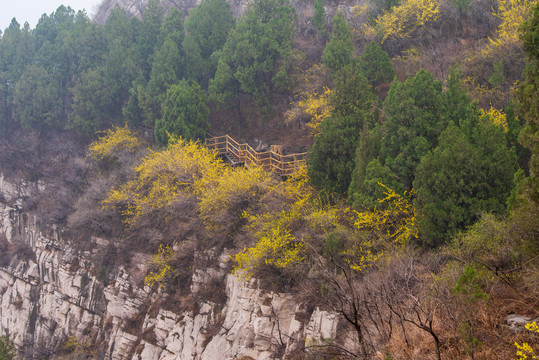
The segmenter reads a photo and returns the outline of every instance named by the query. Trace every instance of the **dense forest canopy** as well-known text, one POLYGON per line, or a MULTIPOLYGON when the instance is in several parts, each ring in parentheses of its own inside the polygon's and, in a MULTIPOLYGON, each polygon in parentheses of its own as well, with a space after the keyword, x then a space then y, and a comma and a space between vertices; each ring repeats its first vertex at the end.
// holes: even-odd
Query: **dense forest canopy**
MULTIPOLYGON (((65 5, 40 19, 34 30, 13 20, 0 39, 0 136, 7 140, 12 134, 31 133, 43 138, 57 132, 91 143, 86 160, 90 181, 80 188, 72 214, 61 219, 71 228, 101 236, 122 233, 128 239, 138 229, 154 226, 168 245, 179 239, 171 224, 179 224, 177 209, 182 209, 183 223, 199 225, 207 246, 235 248, 233 272, 259 277, 271 286, 290 289, 304 280, 313 298, 342 315, 356 334, 358 358, 368 358, 375 353, 371 335, 376 332, 390 353, 402 354, 396 336, 409 347, 405 325, 433 339, 432 353, 455 358, 482 352, 481 341, 497 347, 488 327, 468 309, 485 310, 500 288, 516 292, 527 310, 537 304, 539 218, 538 41, 539 5, 533 0, 475 1, 429 0, 371 1, 349 13, 337 10, 329 20, 324 2, 315 0, 307 34, 298 32, 298 14, 288 0, 254 0, 237 19, 226 0, 205 0, 187 15, 172 7, 167 12, 158 0, 149 0, 140 17, 131 17, 120 7, 114 8, 102 26, 65 5), (211 128, 222 129, 225 117, 229 128, 276 128, 285 137, 301 133, 308 151, 308 167, 282 182, 258 168, 230 168, 198 142, 211 128), (433 319, 448 321, 446 329, 433 323, 433 319), (397 323, 404 334, 391 334, 397 323), (376 314, 371 313, 373 303, 380 304, 376 314)), ((169 266, 175 255, 169 248, 159 247, 154 263, 169 266)), ((156 271, 147 280, 150 286, 174 281, 171 273, 156 271)))

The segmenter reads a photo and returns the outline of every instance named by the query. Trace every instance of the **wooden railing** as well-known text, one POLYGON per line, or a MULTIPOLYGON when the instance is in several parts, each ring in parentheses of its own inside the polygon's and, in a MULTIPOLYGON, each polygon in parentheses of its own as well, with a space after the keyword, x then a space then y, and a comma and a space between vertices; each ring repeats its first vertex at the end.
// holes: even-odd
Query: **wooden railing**
POLYGON ((238 163, 247 165, 254 164, 262 167, 266 170, 271 171, 280 176, 288 176, 292 174, 305 164, 306 160, 306 153, 300 153, 285 155, 279 153, 271 150, 262 152, 255 151, 252 147, 247 144, 241 144, 227 135, 209 138, 205 142, 207 147, 214 150, 220 154, 228 156, 232 160, 238 163))

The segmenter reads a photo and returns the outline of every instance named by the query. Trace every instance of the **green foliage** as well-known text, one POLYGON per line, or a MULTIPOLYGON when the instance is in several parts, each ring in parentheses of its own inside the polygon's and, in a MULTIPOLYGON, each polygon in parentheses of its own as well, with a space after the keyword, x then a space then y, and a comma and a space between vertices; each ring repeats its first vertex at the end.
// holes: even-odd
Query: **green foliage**
POLYGON ((375 97, 368 82, 357 63, 350 63, 334 73, 334 87, 329 98, 329 103, 333 109, 332 114, 338 116, 360 116, 371 112, 372 107, 375 97))
POLYGON ((414 77, 409 77, 402 83, 395 80, 383 104, 384 120, 382 127, 382 156, 385 160, 385 164, 389 167, 407 188, 411 188, 414 177, 415 170, 422 157, 437 145, 439 135, 447 125, 447 121, 442 115, 444 104, 442 97, 442 83, 434 79, 433 75, 421 69, 414 77))
MULTIPOLYGON (((477 271, 473 267, 466 265, 457 280, 455 285, 452 290, 453 294, 463 299, 465 306, 471 307, 475 303, 480 301, 488 304, 489 300, 489 296, 483 291, 477 271)), ((474 352, 481 351, 482 343, 476 337, 473 317, 474 317, 470 310, 467 310, 469 319, 460 324, 458 329, 459 335, 464 346, 464 350, 474 358, 474 352)))
POLYGON ((468 322, 465 322, 460 325, 458 329, 459 335, 461 339, 464 344, 464 349, 466 353, 471 355, 475 352, 480 352, 482 347, 482 342, 477 339, 477 338, 473 336, 473 330, 468 322))
POLYGON ((8 337, 3 335, 4 336, 0 336, 0 360, 12 360, 16 359, 17 354, 16 353, 15 345, 13 343, 8 337))
POLYGON ((381 140, 382 136, 379 125, 371 129, 365 125, 364 125, 359 137, 358 144, 355 154, 354 167, 348 192, 349 203, 358 211, 358 206, 361 206, 362 201, 357 201, 356 197, 362 196, 362 189, 364 184, 366 168, 369 163, 380 156, 381 140))
POLYGON ((314 3, 314 14, 311 20, 313 26, 319 31, 323 34, 326 32, 326 12, 322 0, 315 0, 314 3))
POLYGON ((469 9, 471 1, 472 0, 451 0, 451 1, 461 12, 465 12, 469 9))
POLYGON ((163 144, 167 144, 170 136, 177 137, 182 137, 188 139, 202 139, 209 127, 208 117, 209 113, 206 95, 196 82, 187 83, 186 81, 182 81, 177 85, 173 85, 169 88, 164 102, 162 106, 163 118, 157 120, 155 126, 155 135, 157 140, 163 144))
POLYGON ((325 119, 320 126, 321 134, 316 137, 312 148, 310 149, 308 162, 309 166, 309 174, 312 184, 318 187, 341 194, 345 194, 350 184, 352 171, 354 167, 354 155, 359 135, 359 132, 365 122, 365 118, 357 115, 351 115, 347 116, 331 116, 325 119))
POLYGON ((162 46, 166 40, 171 39, 180 49, 184 38, 184 14, 178 9, 173 7, 166 15, 160 28, 160 32, 158 38, 157 47, 162 46))
POLYGON ((462 273, 459 277, 453 289, 453 293, 456 295, 462 295, 467 302, 473 302, 479 300, 488 301, 489 297, 483 290, 480 283, 478 281, 477 275, 477 271, 473 268, 469 266, 465 266, 462 273))
POLYGON ((332 72, 336 72, 345 66, 355 62, 355 50, 352 33, 341 11, 337 11, 332 20, 332 30, 329 41, 323 51, 322 60, 324 64, 330 68, 332 72))
POLYGON ((349 197, 349 201, 354 209, 359 210, 366 208, 373 210, 378 204, 378 200, 383 198, 386 190, 378 184, 382 183, 397 193, 403 193, 404 189, 403 185, 396 178, 390 169, 386 166, 382 165, 378 159, 374 158, 371 162, 369 162, 365 169, 363 177, 353 178, 348 191, 349 197))
POLYGON ((112 88, 103 85, 111 81, 99 70, 90 70, 82 74, 79 81, 72 91, 73 93, 73 111, 69 116, 69 122, 68 127, 74 129, 80 134, 91 136, 103 126, 108 123, 113 112, 114 102, 114 97, 111 92, 112 88))
POLYGON ((395 76, 395 72, 390 60, 389 55, 375 42, 373 41, 366 46, 364 51, 360 58, 360 63, 362 71, 372 86, 376 87, 381 84, 389 82, 393 80, 395 76))
POLYGON ((474 130, 470 139, 452 122, 440 136, 439 145, 423 157, 417 169, 414 185, 417 195, 415 205, 420 216, 418 222, 423 241, 431 245, 441 244, 476 221, 482 213, 491 211, 499 213, 503 212, 512 187, 513 175, 516 170, 516 158, 514 150, 506 148, 503 131, 499 127, 481 123, 474 130))
POLYGON ((14 97, 14 111, 13 116, 25 129, 33 129, 42 131, 59 125, 60 116, 62 112, 61 107, 61 94, 60 89, 55 81, 42 66, 29 66, 25 71, 15 86, 14 97))
POLYGON ((221 49, 226 41, 229 32, 234 26, 235 22, 229 2, 222 0, 205 0, 195 9, 190 12, 185 24, 187 33, 183 44, 184 52, 186 59, 186 73, 189 78, 196 80, 201 84, 207 85, 209 79, 214 76, 217 66, 217 62, 212 59, 212 55, 221 49))
POLYGON ((531 150, 531 157, 529 165, 530 171, 530 179, 526 191, 527 195, 537 203, 539 203, 539 49, 539 3, 532 8, 532 13, 529 19, 523 23, 520 31, 527 62, 525 73, 525 78, 519 87, 517 94, 521 104, 521 110, 526 120, 526 124, 520 136, 522 143, 531 150))
POLYGON ((451 68, 450 73, 447 79, 447 88, 443 95, 443 104, 444 102, 443 114, 446 124, 452 121, 459 126, 468 134, 477 125, 478 121, 479 110, 476 102, 471 100, 467 93, 467 90, 461 78, 461 67, 458 63, 451 68))
POLYGON ((334 257, 343 250, 343 245, 341 241, 340 240, 338 235, 332 232, 328 235, 324 241, 324 243, 322 251, 323 256, 327 257, 328 258, 332 258, 334 257))
POLYGON ((294 9, 287 0, 256 0, 238 22, 235 29, 231 30, 222 51, 218 54, 219 60, 214 79, 210 81, 209 89, 212 99, 222 104, 230 100, 241 92, 252 95, 262 112, 269 110, 269 98, 273 89, 281 87, 287 81, 292 52, 292 44, 295 34, 296 13, 294 9))
POLYGON ((315 186, 341 194, 345 194, 349 186, 354 165, 354 155, 358 142, 361 129, 365 126, 369 126, 372 122, 372 116, 370 112, 374 96, 366 79, 362 74, 357 64, 349 64, 335 74, 335 87, 331 94, 330 101, 333 108, 333 113, 318 126, 321 132, 317 137, 309 153, 309 166, 308 170, 311 181, 315 186))
POLYGON ((138 103, 144 114, 146 124, 151 125, 158 119, 162 117, 162 112, 161 105, 165 100, 168 88, 178 82, 181 76, 181 59, 180 50, 176 42, 172 38, 167 38, 161 47, 155 52, 155 59, 153 63, 149 82, 145 88, 139 87, 138 92, 138 103))
POLYGON ((489 77, 488 82, 489 82, 491 86, 496 87, 504 85, 506 82, 506 78, 504 72, 504 64, 503 60, 500 60, 494 64, 494 68, 491 77, 489 77))
POLYGON ((101 281, 101 282, 105 280, 106 274, 106 272, 104 268, 102 267, 100 267, 96 275, 96 280, 101 281))

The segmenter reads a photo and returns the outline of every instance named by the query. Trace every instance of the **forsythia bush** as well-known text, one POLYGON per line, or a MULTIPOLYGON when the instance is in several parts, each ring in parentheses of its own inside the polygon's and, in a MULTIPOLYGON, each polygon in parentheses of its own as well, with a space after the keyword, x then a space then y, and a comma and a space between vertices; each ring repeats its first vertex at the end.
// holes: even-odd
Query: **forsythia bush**
POLYGON ((230 221, 230 215, 241 210, 241 203, 256 198, 262 194, 271 181, 271 175, 260 167, 252 166, 247 169, 242 167, 234 168, 225 168, 215 180, 213 184, 204 186, 199 188, 198 205, 199 214, 208 229, 215 232, 221 230, 220 223, 225 223, 230 221))
POLYGON ((119 152, 133 152, 142 145, 141 141, 126 127, 115 127, 106 131, 104 136, 100 137, 97 141, 92 142, 89 146, 87 158, 92 161, 98 163, 102 162, 106 160, 111 160, 115 158, 119 152))
POLYGON ((377 232, 393 240, 395 244, 403 245, 418 237, 418 232, 414 207, 411 201, 413 194, 413 190, 402 195, 398 194, 390 188, 380 183, 378 184, 386 189, 385 193, 386 197, 378 200, 381 204, 373 211, 369 211, 357 213, 357 219, 355 225, 360 229, 365 229, 377 232))
POLYGON ((300 242, 295 241, 296 239, 285 229, 273 228, 268 232, 259 232, 254 235, 257 240, 256 246, 245 249, 233 258, 238 263, 234 269, 234 273, 241 269, 248 271, 246 276, 252 276, 255 270, 264 265, 270 265, 279 268, 285 268, 304 261, 304 244, 300 242))
POLYGON ((482 56, 488 56, 494 52, 496 48, 502 47, 507 45, 520 44, 518 29, 522 24, 531 14, 531 9, 537 2, 537 0, 499 0, 498 9, 493 14, 502 21, 498 28, 495 38, 491 38, 489 44, 483 49, 482 56))
POLYGON ((306 99, 298 102, 298 106, 305 114, 309 115, 311 120, 307 123, 307 126, 310 127, 314 134, 316 135, 320 134, 319 126, 321 122, 331 114, 332 106, 328 102, 331 93, 331 89, 325 88, 323 93, 319 94, 316 92, 308 95, 306 99))
POLYGON ((375 244, 371 241, 364 241, 360 242, 354 243, 352 247, 344 251, 344 255, 346 255, 346 260, 350 268, 353 270, 360 272, 367 270, 369 268, 380 258, 381 254, 375 251, 375 244))
MULTIPOLYGON (((534 359, 538 359, 537 355, 534 351, 533 349, 528 343, 524 342, 521 345, 516 342, 514 344, 517 349, 516 356, 517 354, 517 360, 534 359)), ((539 333, 539 326, 535 321, 529 323, 525 325, 525 328, 530 331, 533 332, 539 333)))
POLYGON ((306 169, 302 169, 293 177, 282 183, 276 183, 268 192, 267 196, 281 202, 281 206, 270 211, 263 210, 256 214, 243 214, 249 223, 248 227, 256 240, 255 244, 236 255, 233 259, 238 263, 233 271, 243 270, 250 276, 263 266, 269 265, 279 268, 291 267, 306 261, 306 243, 315 239, 317 235, 326 234, 335 227, 338 220, 337 209, 323 204, 316 196, 316 192, 308 183, 306 169))
POLYGON ((171 140, 169 147, 162 151, 151 151, 135 169, 135 175, 133 179, 118 187, 111 190, 108 195, 102 203, 103 208, 118 208, 124 217, 125 224, 132 227, 140 217, 148 214, 152 211, 167 206, 182 192, 188 195, 202 192, 211 184, 216 182, 224 170, 224 164, 214 156, 213 152, 194 142, 181 139, 171 140))
POLYGON ((367 230, 368 233, 374 235, 374 239, 370 236, 353 244, 349 248, 344 251, 345 259, 352 270, 361 272, 366 270, 371 267, 380 259, 384 258, 384 252, 389 244, 394 244, 398 246, 403 246, 418 237, 418 232, 414 208, 411 199, 414 191, 406 192, 401 196, 385 185, 377 183, 385 189, 385 197, 377 200, 381 204, 372 211, 355 212, 356 216, 354 225, 359 230, 367 230))
POLYGON ((286 113, 286 122, 289 123, 298 120, 308 121, 306 125, 313 130, 314 135, 319 134, 318 125, 330 114, 333 109, 328 100, 332 91, 324 85, 327 82, 328 72, 327 66, 316 64, 295 76, 296 88, 298 90, 295 94, 295 101, 290 104, 291 108, 286 113))
POLYGON ((151 287, 157 283, 163 283, 176 277, 178 274, 177 270, 173 269, 170 264, 170 263, 174 256, 175 252, 171 247, 161 245, 157 254, 152 257, 150 261, 150 266, 153 270, 144 278, 144 284, 151 287))
POLYGON ((426 25, 426 24, 437 20, 440 11, 439 6, 440 4, 438 0, 405 0, 399 5, 394 7, 389 11, 380 16, 376 21, 377 27, 380 27, 382 32, 382 42, 389 38, 397 39, 411 36, 412 32, 416 29, 426 25))
POLYGON ((486 116, 488 116, 493 124, 503 127, 504 131, 507 132, 508 130, 508 125, 506 115, 503 111, 494 108, 492 105, 488 111, 484 111, 483 109, 480 109, 481 113, 480 114, 481 117, 486 116))

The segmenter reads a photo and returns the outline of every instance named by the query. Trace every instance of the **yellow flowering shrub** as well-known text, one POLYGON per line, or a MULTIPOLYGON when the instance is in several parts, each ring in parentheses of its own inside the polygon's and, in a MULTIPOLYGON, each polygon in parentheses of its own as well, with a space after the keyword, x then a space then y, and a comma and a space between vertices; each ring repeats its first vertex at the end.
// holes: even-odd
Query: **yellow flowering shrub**
POLYGON ((150 273, 146 276, 144 280, 144 285, 152 287, 157 283, 158 284, 164 283, 174 278, 178 275, 178 271, 172 268, 170 263, 174 257, 175 253, 171 247, 167 245, 166 246, 160 245, 159 252, 152 257, 149 263, 151 269, 150 273))
POLYGON ((324 92, 319 95, 317 91, 313 93, 308 95, 307 99, 298 101, 298 106, 301 110, 311 118, 307 125, 312 131, 316 135, 320 134, 319 126, 321 122, 331 114, 332 110, 332 106, 328 102, 331 92, 331 90, 327 88, 324 88, 324 92))
POLYGON ((380 206, 376 207, 373 211, 357 212, 357 219, 355 223, 357 228, 373 231, 392 240, 395 244, 403 245, 418 237, 418 232, 414 207, 411 201, 413 194, 413 190, 402 195, 398 194, 390 188, 380 183, 378 184, 385 188, 385 197, 379 200, 380 206))
MULTIPOLYGON (((534 350, 528 343, 524 342, 520 344, 516 342, 514 344, 517 349, 516 353, 517 357, 517 360, 534 360, 538 359, 538 357, 534 350)), ((526 324, 525 327, 528 330, 535 333, 539 333, 539 325, 534 321, 526 324)))
POLYGON ((338 221, 338 209, 324 204, 317 196, 315 191, 308 183, 308 177, 305 169, 301 169, 287 181, 273 184, 268 191, 267 197, 272 199, 273 209, 263 209, 255 214, 245 212, 244 216, 248 222, 247 226, 255 240, 255 244, 233 257, 237 264, 233 271, 243 270, 251 277, 261 266, 270 265, 279 268, 292 267, 307 260, 307 244, 319 236, 323 236, 333 229, 338 221), (277 201, 281 206, 274 206, 277 201))
POLYGON ((441 3, 437 0, 403 0, 400 5, 394 7, 389 11, 381 15, 376 21, 377 28, 380 28, 382 40, 382 42, 388 39, 397 39, 405 37, 410 37, 413 31, 430 23, 436 21, 440 12, 439 4, 441 3))
POLYGON ((518 33, 518 29, 522 24, 531 14, 530 10, 537 2, 537 0, 499 0, 497 10, 492 14, 501 20, 501 22, 494 38, 490 38, 490 46, 484 50, 488 53, 493 47, 502 46, 508 44, 515 44, 520 42, 518 33))
POLYGON ((323 65, 316 64, 295 76, 295 82, 297 83, 295 97, 296 100, 290 104, 291 108, 286 113, 285 121, 288 123, 299 120, 305 121, 307 126, 311 129, 314 135, 319 134, 318 126, 326 117, 330 115, 332 108, 328 101, 331 91, 328 87, 324 85, 327 81, 328 73, 327 68, 323 65))
POLYGON ((134 152, 143 145, 141 142, 127 127, 114 127, 106 131, 103 136, 99 137, 99 139, 91 143, 89 146, 87 154, 87 159, 95 163, 100 164, 107 161, 114 161, 120 152, 134 152))
POLYGON ((230 215, 241 211, 242 203, 247 202, 258 197, 262 194, 272 181, 271 175, 260 167, 252 166, 248 168, 240 167, 223 169, 219 176, 211 185, 199 186, 198 207, 199 214, 208 230, 215 232, 220 231, 225 224, 231 221, 230 215))
POLYGON ((215 157, 213 152, 195 142, 179 139, 171 140, 167 149, 160 151, 151 151, 135 169, 135 174, 133 179, 116 188, 112 189, 102 203, 103 209, 118 209, 122 215, 125 224, 132 227, 140 217, 148 214, 152 211, 169 205, 182 192, 188 195, 202 192, 212 184, 216 182, 224 171, 225 165, 215 157))
POLYGON ((356 271, 361 272, 366 270, 376 263, 376 262, 381 256, 380 252, 375 251, 375 247, 373 241, 365 241, 359 242, 353 244, 351 248, 344 250, 345 259, 351 269, 356 271))
POLYGON ((285 229, 278 228, 273 228, 268 232, 259 232, 254 235, 258 242, 252 247, 245 249, 234 257, 237 265, 233 270, 237 273, 239 269, 245 270, 248 277, 252 276, 255 270, 264 265, 269 265, 281 269, 305 261, 304 250, 304 244, 298 241, 285 229))
POLYGON ((481 117, 486 116, 488 116, 491 122, 496 125, 499 126, 503 127, 504 131, 507 132, 508 130, 508 125, 506 115, 503 111, 496 109, 492 105, 488 111, 484 111, 483 109, 480 109, 481 114, 480 112, 481 117))

